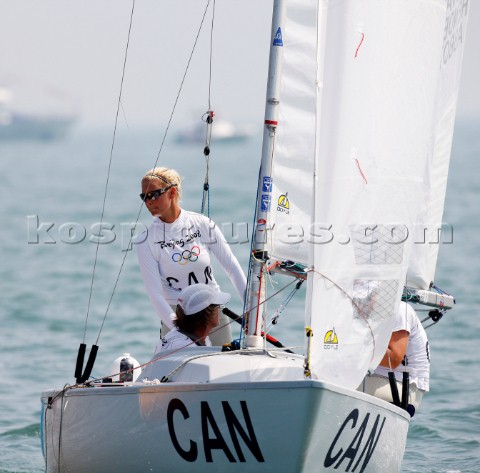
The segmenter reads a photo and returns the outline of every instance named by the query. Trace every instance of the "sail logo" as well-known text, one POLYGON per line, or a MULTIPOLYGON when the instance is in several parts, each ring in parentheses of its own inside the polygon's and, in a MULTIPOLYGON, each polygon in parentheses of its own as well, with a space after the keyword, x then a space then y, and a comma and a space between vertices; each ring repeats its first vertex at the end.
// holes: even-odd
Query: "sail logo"
POLYGON ((278 27, 278 28, 273 41, 273 46, 279 46, 279 47, 283 46, 282 32, 280 27, 278 27))
POLYGON ((270 211, 271 197, 269 194, 262 194, 261 207, 261 211, 264 212, 268 212, 270 211))
POLYGON ((268 176, 264 176, 263 178, 262 191, 268 193, 270 193, 272 190, 272 178, 268 176))
POLYGON ((468 1, 462 0, 447 0, 447 14, 445 23, 443 45, 442 65, 446 66, 457 51, 463 48, 465 32, 468 14, 468 1))
POLYGON ((257 222, 257 231, 260 232, 264 232, 266 228, 266 220, 264 219, 259 219, 257 222))
POLYGON ((324 349, 329 350, 337 350, 338 348, 338 338, 334 328, 331 330, 327 331, 324 337, 324 349))
POLYGON ((277 211, 280 212, 284 213, 288 215, 289 214, 290 204, 288 198, 288 193, 286 193, 281 195, 278 199, 277 206, 277 211))

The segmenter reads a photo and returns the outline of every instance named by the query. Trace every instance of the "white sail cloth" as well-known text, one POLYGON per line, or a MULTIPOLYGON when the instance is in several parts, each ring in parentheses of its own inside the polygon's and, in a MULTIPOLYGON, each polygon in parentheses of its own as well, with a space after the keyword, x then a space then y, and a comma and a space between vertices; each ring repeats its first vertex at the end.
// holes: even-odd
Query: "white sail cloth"
MULTIPOLYGON (((434 222, 441 221, 462 45, 458 44, 445 63, 445 45, 449 40, 449 5, 465 3, 440 0, 292 0, 288 3, 286 24, 283 32, 284 56, 279 119, 272 173, 272 207, 267 224, 270 231, 268 250, 272 257, 306 263, 312 268, 309 279, 306 320, 313 330, 311 364, 313 376, 355 389, 369 368, 375 368, 384 354, 390 336, 394 315, 405 282, 413 245, 413 230, 434 215, 434 222)), ((412 270, 419 285, 433 276, 438 248, 421 248, 417 245, 412 270)))
POLYGON ((445 21, 437 81, 435 103, 429 136, 430 140, 426 165, 423 171, 423 194, 416 226, 414 230, 414 244, 408 272, 406 286, 423 289, 428 289, 434 278, 440 244, 453 242, 453 228, 447 223, 442 221, 454 127, 455 116, 461 73, 461 69, 469 8, 469 0, 440 1, 444 9, 445 21))

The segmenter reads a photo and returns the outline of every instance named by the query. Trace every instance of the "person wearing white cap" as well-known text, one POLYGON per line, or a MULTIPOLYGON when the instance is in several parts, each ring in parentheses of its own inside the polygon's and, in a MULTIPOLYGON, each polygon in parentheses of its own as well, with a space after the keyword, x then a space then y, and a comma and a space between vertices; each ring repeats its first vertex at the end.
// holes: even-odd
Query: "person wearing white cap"
POLYGON ((211 342, 208 336, 211 330, 215 329, 219 324, 220 307, 228 302, 231 298, 230 294, 218 291, 208 285, 199 283, 185 288, 181 292, 177 302, 176 311, 176 319, 173 320, 175 327, 166 334, 156 348, 155 353, 164 352, 168 350, 180 349, 190 346, 212 346, 211 342))

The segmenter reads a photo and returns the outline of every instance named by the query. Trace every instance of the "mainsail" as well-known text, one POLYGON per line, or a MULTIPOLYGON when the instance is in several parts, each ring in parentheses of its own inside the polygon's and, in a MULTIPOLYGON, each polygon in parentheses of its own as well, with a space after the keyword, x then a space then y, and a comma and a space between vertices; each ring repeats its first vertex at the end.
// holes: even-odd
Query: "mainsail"
POLYGON ((425 287, 433 277, 439 245, 414 245, 414 232, 423 225, 437 228, 442 215, 464 36, 467 1, 426 0, 293 0, 288 2, 285 23, 281 38, 284 50, 278 125, 273 154, 271 208, 267 218, 269 256, 274 259, 291 260, 308 265, 306 324, 312 328, 313 337, 310 346, 310 359, 313 376, 348 387, 356 388, 369 368, 376 368, 384 353, 390 337, 394 314, 400 300, 409 267, 416 287, 425 287))

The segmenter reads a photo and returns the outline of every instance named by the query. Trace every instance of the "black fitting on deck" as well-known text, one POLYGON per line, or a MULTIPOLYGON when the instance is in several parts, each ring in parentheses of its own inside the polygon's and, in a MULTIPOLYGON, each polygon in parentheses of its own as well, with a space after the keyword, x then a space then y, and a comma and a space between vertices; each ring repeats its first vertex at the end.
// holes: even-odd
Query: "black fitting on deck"
POLYGON ((436 309, 435 310, 429 311, 428 315, 434 322, 438 322, 443 316, 444 315, 440 310, 436 309))
POLYGON ((264 262, 268 261, 270 259, 267 251, 263 250, 257 250, 253 252, 253 255, 255 258, 264 262))

